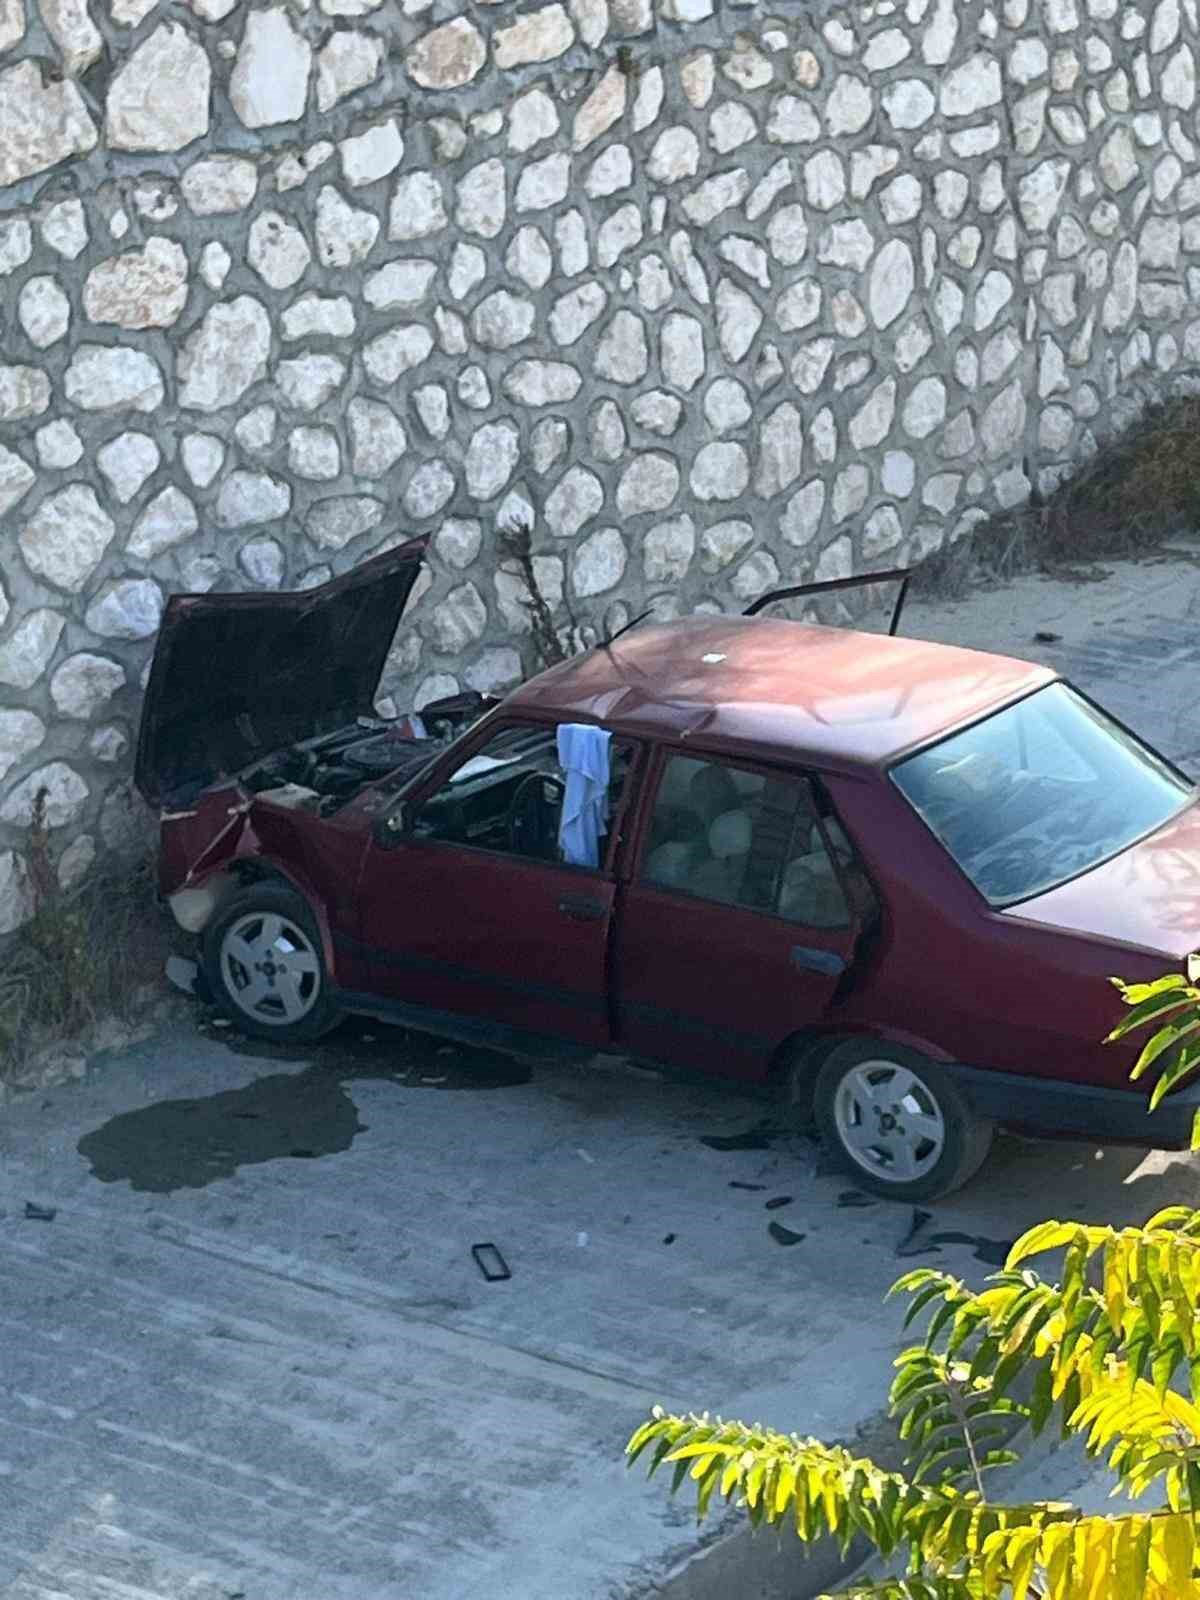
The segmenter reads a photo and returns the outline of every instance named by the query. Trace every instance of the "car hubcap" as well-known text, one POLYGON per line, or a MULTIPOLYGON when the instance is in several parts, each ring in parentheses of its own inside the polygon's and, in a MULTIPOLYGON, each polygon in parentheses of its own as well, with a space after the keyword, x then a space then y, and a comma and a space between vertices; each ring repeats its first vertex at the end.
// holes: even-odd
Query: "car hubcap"
POLYGON ((834 1108, 836 1130, 843 1147, 854 1162, 874 1177, 899 1184, 922 1178, 936 1165, 945 1147, 946 1129, 940 1106, 925 1084, 911 1070, 887 1061, 869 1061, 849 1069, 838 1088, 834 1108))
POLYGON ((320 964, 310 938, 292 921, 275 913, 250 913, 238 919, 225 933, 221 947, 221 970, 226 992, 239 1009, 257 1022, 285 1026, 302 1020, 315 1006, 320 992, 320 964))

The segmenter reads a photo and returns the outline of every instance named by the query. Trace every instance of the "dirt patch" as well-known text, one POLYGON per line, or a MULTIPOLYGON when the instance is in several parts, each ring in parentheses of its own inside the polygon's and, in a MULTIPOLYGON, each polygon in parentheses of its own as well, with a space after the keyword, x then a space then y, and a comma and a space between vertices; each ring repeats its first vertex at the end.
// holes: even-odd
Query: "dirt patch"
POLYGON ((1200 396, 1188 395, 1147 406, 1136 423, 1083 464, 1048 497, 1035 491, 1027 505, 990 517, 961 538, 930 554, 914 572, 914 592, 937 598, 956 598, 980 583, 1003 584, 1034 570, 1081 581, 1095 581, 1107 575, 1095 563, 1144 556, 1171 536, 1200 526, 1200 396))

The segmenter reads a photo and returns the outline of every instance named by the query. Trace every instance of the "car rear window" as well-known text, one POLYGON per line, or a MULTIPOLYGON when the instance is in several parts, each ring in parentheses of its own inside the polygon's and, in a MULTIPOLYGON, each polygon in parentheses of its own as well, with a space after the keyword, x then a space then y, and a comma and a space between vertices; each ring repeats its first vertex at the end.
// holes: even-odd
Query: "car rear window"
POLYGON ((1171 819, 1194 794, 1190 782, 1066 684, 1056 683, 899 763, 890 776, 981 893, 995 906, 1011 905, 1052 888, 1100 864, 1171 819))

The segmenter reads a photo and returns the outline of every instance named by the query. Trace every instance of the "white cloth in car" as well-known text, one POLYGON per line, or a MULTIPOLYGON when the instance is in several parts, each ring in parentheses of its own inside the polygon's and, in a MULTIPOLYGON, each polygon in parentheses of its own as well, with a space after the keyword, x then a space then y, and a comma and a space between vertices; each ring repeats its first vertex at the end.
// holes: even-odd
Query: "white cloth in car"
POLYGON ((600 865, 600 840, 607 830, 607 804, 610 779, 610 731, 589 725, 561 724, 557 731, 558 760, 566 775, 566 787, 559 828, 559 844, 564 862, 595 868, 600 865))

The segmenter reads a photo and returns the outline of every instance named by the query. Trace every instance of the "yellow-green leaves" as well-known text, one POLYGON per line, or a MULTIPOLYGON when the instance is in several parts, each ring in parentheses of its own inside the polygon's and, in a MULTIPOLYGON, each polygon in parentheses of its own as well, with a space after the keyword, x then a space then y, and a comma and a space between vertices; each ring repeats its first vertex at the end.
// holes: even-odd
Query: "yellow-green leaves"
MULTIPOLYGON (((1200 989, 1188 983, 1181 974, 1171 973, 1151 983, 1131 984, 1112 979, 1129 1011, 1106 1037, 1105 1043, 1117 1042, 1156 1023, 1155 1031, 1143 1047, 1129 1076, 1137 1082, 1154 1067, 1158 1075, 1148 1103, 1151 1111, 1157 1108, 1168 1093, 1200 1065, 1200 989)), ((1193 1148, 1200 1147, 1200 1112, 1193 1121, 1193 1148)))

